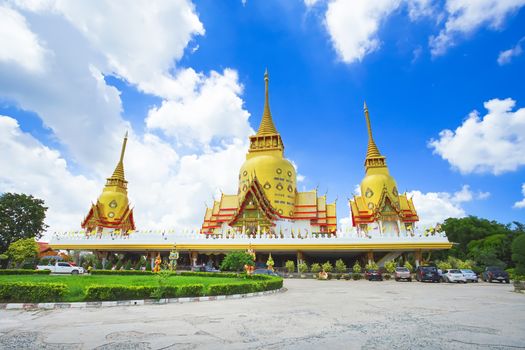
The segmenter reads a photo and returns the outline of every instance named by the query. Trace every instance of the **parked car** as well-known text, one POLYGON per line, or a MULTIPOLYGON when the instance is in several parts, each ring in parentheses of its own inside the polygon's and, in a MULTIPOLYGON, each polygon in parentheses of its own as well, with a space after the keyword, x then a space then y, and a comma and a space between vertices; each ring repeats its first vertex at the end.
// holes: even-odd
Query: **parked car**
POLYGON ((436 282, 440 282, 440 277, 437 268, 434 266, 418 266, 416 269, 415 274, 416 280, 422 282, 427 281, 436 282))
POLYGON ((394 277, 396 281, 402 280, 406 280, 410 282, 412 281, 412 277, 409 269, 405 267, 396 267, 394 274, 394 277))
POLYGON ((370 281, 374 280, 383 281, 383 277, 381 272, 378 270, 372 269, 365 271, 365 279, 369 280, 370 281))
POLYGON ((469 269, 460 269, 461 272, 465 277, 468 283, 469 281, 478 283, 478 278, 477 274, 473 271, 469 269))
POLYGON ((274 271, 267 269, 257 269, 252 273, 255 275, 264 275, 275 276, 280 277, 280 275, 274 271))
POLYGON ((510 281, 508 273, 501 268, 496 266, 490 266, 485 268, 485 271, 482 272, 482 279, 483 281, 491 283, 493 281, 499 281, 500 283, 504 281, 507 283, 510 283, 510 281))
POLYGON ((193 266, 191 270, 195 272, 220 272, 220 270, 214 268, 214 267, 206 265, 202 266, 198 265, 199 266, 193 266))
POLYGON ((451 282, 462 283, 467 283, 467 279, 459 269, 450 269, 448 270, 443 270, 442 274, 442 278, 444 282, 453 283, 451 282))
POLYGON ((75 266, 67 262, 57 262, 53 265, 49 264, 50 265, 37 265, 37 270, 48 270, 52 272, 50 273, 56 273, 71 274, 75 275, 76 274, 83 274, 85 270, 81 267, 75 266))

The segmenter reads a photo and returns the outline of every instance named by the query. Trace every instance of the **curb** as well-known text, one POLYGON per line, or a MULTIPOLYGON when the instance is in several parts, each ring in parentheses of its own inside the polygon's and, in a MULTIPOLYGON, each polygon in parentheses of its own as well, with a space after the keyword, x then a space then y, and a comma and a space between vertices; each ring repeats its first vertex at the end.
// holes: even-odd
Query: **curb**
POLYGON ((220 300, 238 299, 276 294, 286 292, 287 288, 282 288, 280 289, 253 293, 228 295, 210 296, 195 297, 175 298, 165 298, 157 300, 153 299, 135 300, 109 301, 87 302, 74 302, 68 303, 64 302, 50 303, 0 303, 0 310, 44 310, 59 309, 82 308, 101 308, 123 306, 157 305, 180 303, 197 302, 220 300))

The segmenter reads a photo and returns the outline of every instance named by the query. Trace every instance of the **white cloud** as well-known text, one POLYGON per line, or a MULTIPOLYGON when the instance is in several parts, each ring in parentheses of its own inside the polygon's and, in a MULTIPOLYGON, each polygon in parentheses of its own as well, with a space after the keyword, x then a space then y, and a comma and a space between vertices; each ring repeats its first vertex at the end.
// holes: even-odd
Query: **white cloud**
POLYGON ((331 37, 332 43, 339 57, 346 63, 351 63, 362 60, 364 56, 377 50, 380 46, 380 41, 377 35, 380 26, 384 19, 388 17, 391 13, 399 7, 401 0, 389 0, 375 1, 357 0, 353 1, 337 0, 329 2, 327 11, 325 15, 325 25, 331 37))
POLYGON ((9 190, 34 194, 44 199, 50 208, 48 214, 51 229, 76 229, 87 211, 91 201, 95 201, 116 164, 124 130, 131 130, 125 164, 131 202, 135 207, 135 216, 138 227, 175 227, 200 225, 204 212, 204 202, 220 189, 226 192, 236 192, 238 170, 245 158, 249 133, 248 112, 243 108, 242 87, 234 70, 226 68, 223 72, 199 73, 190 68, 176 69, 175 64, 183 55, 192 37, 205 33, 192 5, 189 1, 159 2, 132 2, 129 11, 118 10, 113 2, 18 1, 12 4, 21 13, 32 13, 26 17, 29 25, 46 47, 45 70, 38 75, 31 71, 17 69, 14 62, 0 64, 0 95, 20 108, 35 112, 59 144, 60 149, 48 148, 22 132, 10 117, 4 130, 16 130, 21 135, 9 139, 9 148, 3 146, 0 150, 15 149, 0 156, 20 171, 0 175, 0 192, 9 190), (183 113, 175 116, 177 128, 186 125, 184 136, 175 130, 168 112, 157 126, 171 132, 168 136, 155 134, 147 126, 143 136, 135 133, 145 125, 133 125, 124 118, 120 91, 105 82, 106 74, 116 74, 143 91, 148 91, 164 99, 164 104, 176 103, 183 113), (185 141, 202 146, 180 152, 170 135, 186 137, 185 141), (210 145, 211 136, 217 133, 223 136, 220 143, 210 145), (73 175, 70 168, 73 164, 80 175, 73 175), (199 133, 207 125, 208 131, 199 133))
POLYGON ((495 99, 485 102, 484 106, 489 112, 481 118, 477 111, 471 112, 466 120, 454 131, 448 129, 441 131, 437 140, 431 139, 428 146, 433 148, 435 153, 439 155, 464 174, 489 172, 497 175, 505 172, 514 171, 519 167, 525 164, 525 107, 512 112, 515 105, 515 100, 508 98, 503 100, 495 99))
POLYGON ((81 175, 73 175, 68 169, 67 162, 58 152, 43 145, 30 135, 21 131, 17 121, 10 117, 0 115, 0 164, 2 164, 2 171, 0 171, 0 192, 15 192, 31 194, 38 198, 44 199, 48 209, 46 222, 55 230, 63 230, 77 227, 89 208, 89 199, 95 197, 98 191, 96 182, 81 175))
POLYGON ((524 198, 521 201, 515 202, 513 207, 516 208, 525 208, 525 182, 524 184, 523 182, 521 191, 524 198))
POLYGON ((121 5, 110 0, 96 1, 83 1, 49 0, 37 2, 17 1, 18 5, 26 9, 39 12, 49 11, 60 14, 84 35, 95 50, 101 52, 105 57, 110 70, 147 92, 163 96, 168 95, 170 86, 176 84, 168 72, 174 67, 174 62, 182 58, 185 49, 194 35, 204 35, 204 28, 197 15, 193 4, 186 0, 162 0, 153 2, 146 0, 137 0, 126 4, 124 12, 121 5))
POLYGON ((454 193, 442 192, 430 192, 424 193, 418 190, 415 190, 407 193, 408 197, 413 199, 414 205, 418 213, 420 220, 417 226, 424 228, 429 227, 441 222, 450 217, 459 218, 467 215, 461 204, 477 200, 487 199, 490 193, 486 192, 472 192, 468 185, 464 185, 460 190, 454 193))
POLYGON ((34 72, 39 72, 44 69, 45 51, 36 35, 30 29, 25 19, 21 14, 6 6, 0 6, 0 63, 5 62, 18 65, 25 69, 34 72))
POLYGON ((446 15, 446 21, 444 27, 437 36, 431 37, 429 42, 431 49, 431 53, 435 56, 444 54, 448 48, 454 46, 458 38, 469 35, 482 26, 487 26, 492 29, 501 29, 506 18, 525 4, 525 0, 447 0, 445 7, 446 15))
POLYGON ((407 0, 408 12, 410 19, 414 21, 424 17, 428 17, 433 15, 436 10, 435 5, 433 5, 432 0, 407 0))
POLYGON ((524 40, 525 40, 525 36, 524 38, 520 39, 516 45, 513 48, 500 52, 497 61, 499 65, 504 65, 510 63, 513 58, 518 57, 523 53, 523 50, 521 46, 524 40))
POLYGON ((304 0, 304 2, 307 7, 311 7, 316 5, 316 4, 320 2, 320 0, 304 0))
POLYGON ((249 135, 254 133, 248 122, 249 113, 243 109, 243 101, 238 95, 242 94, 243 88, 239 82, 237 72, 227 68, 222 74, 212 71, 209 76, 199 74, 189 95, 177 100, 165 100, 160 107, 151 109, 146 120, 149 129, 160 129, 168 135, 176 137, 178 141, 184 144, 190 144, 196 141, 204 145, 208 144, 214 139, 220 139, 224 142, 236 138, 247 139, 249 135))

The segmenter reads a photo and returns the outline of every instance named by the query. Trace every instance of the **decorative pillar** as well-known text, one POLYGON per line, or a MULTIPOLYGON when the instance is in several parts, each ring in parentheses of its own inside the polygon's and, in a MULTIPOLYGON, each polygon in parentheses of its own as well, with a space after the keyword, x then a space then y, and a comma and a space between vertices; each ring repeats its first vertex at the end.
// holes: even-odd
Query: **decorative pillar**
POLYGON ((193 251, 191 252, 190 253, 190 261, 192 266, 196 266, 197 264, 198 257, 198 253, 197 251, 193 251))
POLYGON ((421 250, 417 250, 414 252, 415 258, 416 269, 419 265, 420 267, 420 264, 422 260, 422 252, 421 250))
POLYGON ((299 267, 298 269, 299 264, 304 262, 304 255, 302 251, 297 251, 297 272, 299 272, 299 267))
POLYGON ((368 251, 367 254, 367 258, 368 264, 372 264, 370 263, 374 262, 374 256, 373 251, 368 251))

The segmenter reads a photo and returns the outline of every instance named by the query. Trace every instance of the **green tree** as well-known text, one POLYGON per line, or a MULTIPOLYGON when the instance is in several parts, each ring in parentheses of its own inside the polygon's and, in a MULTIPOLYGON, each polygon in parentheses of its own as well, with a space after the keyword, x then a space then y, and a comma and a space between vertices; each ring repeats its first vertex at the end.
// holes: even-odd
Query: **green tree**
POLYGON ((235 251, 227 254, 221 263, 221 270, 226 271, 234 271, 239 272, 243 269, 245 265, 254 266, 254 262, 253 257, 249 254, 243 251, 235 251))
POLYGON ((18 240, 10 244, 7 250, 7 254, 10 260, 17 268, 21 266, 24 262, 31 260, 34 261, 38 254, 38 246, 34 238, 27 238, 18 240))
POLYGON ((404 267, 405 267, 410 271, 411 271, 412 273, 413 269, 412 263, 411 265, 409 261, 407 261, 404 263, 404 267))
POLYGON ((347 268, 346 264, 344 263, 342 259, 338 259, 335 264, 335 269, 337 273, 345 273, 347 268))
POLYGON ((44 223, 47 207, 44 206, 44 201, 36 198, 30 195, 10 193, 5 193, 0 196, 0 252, 6 251, 10 244, 20 239, 29 238, 34 238, 39 239, 48 226, 44 223))
POLYGON ((452 264, 447 261, 438 261, 436 265, 438 269, 442 270, 447 270, 452 269, 452 264))
POLYGON ((525 276, 525 234, 521 234, 514 239, 512 243, 512 259, 515 264, 515 274, 525 276))

